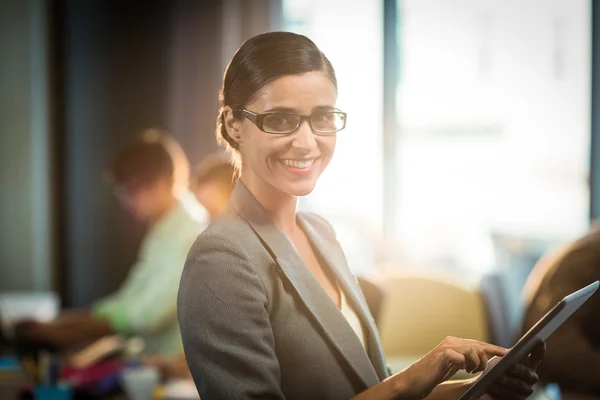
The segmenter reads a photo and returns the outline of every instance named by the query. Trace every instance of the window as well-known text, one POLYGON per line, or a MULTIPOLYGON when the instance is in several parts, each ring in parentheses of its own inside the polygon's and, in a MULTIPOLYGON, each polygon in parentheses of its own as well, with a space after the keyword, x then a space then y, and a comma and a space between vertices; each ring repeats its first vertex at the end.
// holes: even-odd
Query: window
POLYGON ((398 0, 398 40, 400 52, 400 79, 397 96, 398 137, 397 160, 398 188, 397 237, 416 259, 479 270, 497 264, 498 247, 506 237, 520 238, 529 243, 541 242, 541 252, 546 244, 571 238, 584 232, 588 225, 589 195, 588 177, 590 142, 590 3, 584 0, 398 0))
MULTIPOLYGON (((397 0, 398 84, 396 107, 398 131, 395 153, 397 206, 391 238, 396 257, 417 265, 439 265, 483 272, 502 263, 503 256, 521 252, 529 265, 551 245, 583 234, 589 222, 590 85, 591 3, 586 0, 397 0)), ((339 107, 348 113, 348 129, 338 135, 337 153, 314 193, 301 203, 301 207, 319 212, 333 223, 355 272, 364 272, 380 261, 375 250, 382 245, 384 188, 383 183, 382 113, 383 63, 383 1, 284 0, 285 28, 310 36, 332 61, 339 78, 339 107)))

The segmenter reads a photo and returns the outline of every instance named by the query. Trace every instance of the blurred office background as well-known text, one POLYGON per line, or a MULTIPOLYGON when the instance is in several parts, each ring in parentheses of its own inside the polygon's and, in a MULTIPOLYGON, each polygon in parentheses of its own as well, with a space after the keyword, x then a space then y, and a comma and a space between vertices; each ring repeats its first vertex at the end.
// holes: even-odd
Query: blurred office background
POLYGON ((0 0, 0 291, 52 290, 58 293, 64 306, 84 306, 119 287, 133 261, 144 229, 121 209, 101 176, 111 154, 129 138, 148 127, 164 128, 180 141, 193 164, 217 148, 214 136, 218 90, 227 62, 245 38, 270 30, 289 30, 305 34, 318 44, 335 66, 339 83, 339 108, 349 113, 348 128, 339 134, 336 155, 314 193, 301 201, 301 207, 322 214, 333 223, 355 274, 366 276, 404 269, 441 272, 460 280, 491 274, 502 274, 512 326, 518 326, 520 291, 534 263, 548 248, 586 233, 591 220, 600 214, 600 144, 598 98, 600 10, 596 1, 584 0, 188 0, 119 1, 115 0, 0 0))

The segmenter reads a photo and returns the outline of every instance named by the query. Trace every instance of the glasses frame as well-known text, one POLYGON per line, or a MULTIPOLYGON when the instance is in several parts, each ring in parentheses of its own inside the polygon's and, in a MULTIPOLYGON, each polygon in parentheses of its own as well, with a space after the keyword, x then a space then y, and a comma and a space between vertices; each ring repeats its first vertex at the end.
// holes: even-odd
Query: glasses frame
POLYGON ((276 135, 287 135, 296 132, 299 128, 304 120, 306 120, 313 133, 323 135, 331 135, 345 129, 347 120, 347 113, 337 110, 325 111, 328 112, 334 112, 343 115, 343 125, 341 128, 334 131, 322 131, 314 129, 312 125, 311 119, 313 115, 303 115, 289 112, 279 111, 281 112, 257 113, 241 108, 237 110, 245 117, 257 126, 258 129, 266 133, 276 135), (265 117, 274 114, 282 114, 293 115, 299 117, 299 121, 296 127, 292 131, 283 133, 281 132, 273 132, 264 129, 263 122, 265 117))

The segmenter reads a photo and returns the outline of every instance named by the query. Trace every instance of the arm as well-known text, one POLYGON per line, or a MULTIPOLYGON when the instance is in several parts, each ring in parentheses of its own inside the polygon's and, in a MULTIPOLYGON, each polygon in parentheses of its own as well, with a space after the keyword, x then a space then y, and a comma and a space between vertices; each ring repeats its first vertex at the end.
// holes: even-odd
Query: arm
POLYGON ((177 291, 182 270, 193 238, 184 231, 177 235, 154 237, 143 245, 138 261, 122 286, 116 294, 94 305, 93 311, 96 316, 106 319, 114 330, 123 334, 150 334, 177 323, 176 306, 177 291))
POLYGON ((203 400, 219 399, 230 400, 253 398, 284 400, 280 386, 280 370, 274 347, 274 339, 267 310, 268 302, 264 288, 252 265, 252 261, 240 245, 224 235, 209 234, 205 232, 199 238, 191 250, 182 275, 178 300, 178 314, 186 358, 199 393, 203 400))
MULTIPOLYGON (((519 364, 512 367, 488 388, 488 392, 478 400, 524 400, 532 394, 534 385, 538 382, 538 377, 535 371, 539 363, 544 356, 546 347, 544 343, 540 341, 532 350, 519 364)), ((480 377, 475 377, 470 379, 443 382, 434 389, 430 395, 425 398, 428 400, 453 400, 458 398, 466 392, 480 377)), ((487 363, 485 370, 488 370, 500 361, 500 357, 495 357, 487 363)))
MULTIPOLYGON (((409 400, 420 399, 421 397, 406 396, 404 386, 400 381, 402 378, 397 374, 386 379, 378 385, 376 385, 354 397, 350 400, 392 399, 405 399, 409 400)), ((436 386, 430 394, 424 399, 431 400, 444 400, 457 399, 461 395, 471 386, 472 382, 464 380, 459 381, 444 382, 436 386)))
POLYGON ((356 396, 351 400, 368 400, 372 399, 385 400, 402 400, 441 399, 448 400, 455 399, 471 385, 471 381, 454 382, 442 384, 458 371, 462 369, 473 372, 479 372, 485 370, 488 358, 496 355, 501 356, 505 354, 506 350, 497 346, 474 340, 448 337, 423 357, 404 370, 386 379, 382 382, 370 388, 356 396))
POLYGON ((442 383, 435 388, 430 395, 426 397, 426 400, 444 400, 457 399, 474 383, 470 380, 458 380, 456 381, 447 381, 442 383))
MULTIPOLYGON (((474 383, 477 378, 466 380, 446 381, 460 369, 475 372, 484 371, 494 366, 501 358, 495 357, 488 362, 488 355, 503 355, 506 350, 486 343, 470 340, 449 337, 424 357, 406 369, 388 378, 381 383, 361 393, 351 400, 389 399, 402 400, 453 400, 458 398, 474 383)), ((537 376, 534 371, 544 354, 545 347, 544 343, 539 343, 521 363, 510 369, 491 386, 486 394, 479 400, 523 400, 533 393, 533 385, 537 383, 537 376)))
POLYGON ((42 344, 46 344, 63 347, 73 345, 94 341, 104 336, 115 333, 107 320, 95 318, 89 311, 73 311, 62 312, 55 320, 47 323, 33 322, 24 322, 17 325, 15 332, 16 335, 23 340, 42 344))

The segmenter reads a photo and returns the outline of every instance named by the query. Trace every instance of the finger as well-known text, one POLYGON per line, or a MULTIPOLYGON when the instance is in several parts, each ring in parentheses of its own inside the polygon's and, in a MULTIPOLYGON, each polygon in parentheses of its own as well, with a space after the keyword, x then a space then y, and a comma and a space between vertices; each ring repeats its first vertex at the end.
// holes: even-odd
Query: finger
POLYGON ((535 370, 545 355, 546 349, 546 345, 544 341, 539 341, 533 348, 531 352, 528 356, 525 361, 525 365, 535 370))
POLYGON ((482 341, 473 340, 471 341, 476 343, 483 348, 488 356, 499 356, 501 357, 505 355, 508 351, 507 349, 502 347, 487 343, 482 341))
POLYGON ((488 357, 484 349, 482 348, 477 348, 477 351, 480 363, 478 368, 473 372, 480 372, 486 370, 488 363, 488 357))
POLYGON ((507 370, 507 374, 516 379, 519 379, 523 381, 528 384, 533 385, 537 383, 539 379, 538 375, 536 374, 534 370, 523 364, 516 364, 507 370))
POLYGON ((480 363, 478 354, 475 348, 471 346, 464 346, 458 349, 460 353, 464 355, 465 359, 465 370, 470 373, 478 368, 480 363))
POLYGON ((508 390, 516 395, 519 395, 527 397, 533 394, 533 385, 527 383, 519 379, 516 379, 510 376, 505 374, 498 378, 498 380, 494 384, 494 386, 501 386, 508 390))
POLYGON ((442 381, 446 380, 453 376, 457 371, 466 368, 466 360, 464 355, 458 352, 451 349, 447 349, 444 351, 445 367, 446 373, 442 381))

